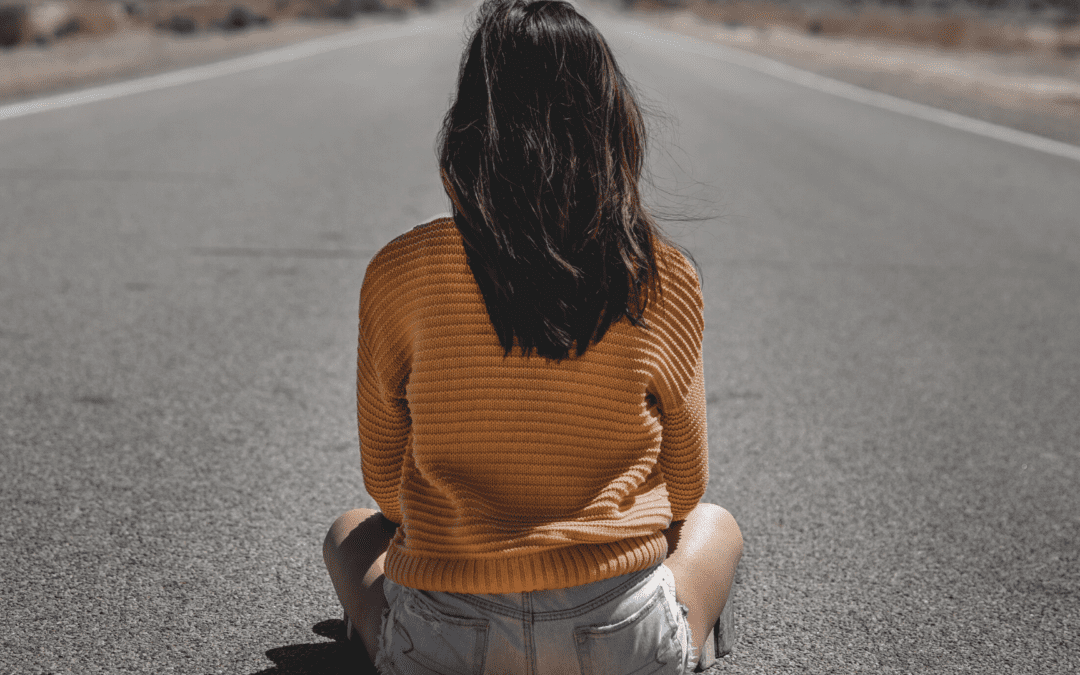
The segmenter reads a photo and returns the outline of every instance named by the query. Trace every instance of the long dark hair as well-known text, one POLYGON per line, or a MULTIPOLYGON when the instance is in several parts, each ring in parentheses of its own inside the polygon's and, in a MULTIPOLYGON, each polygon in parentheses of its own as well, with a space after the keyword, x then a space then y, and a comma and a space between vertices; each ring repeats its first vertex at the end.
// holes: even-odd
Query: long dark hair
POLYGON ((506 355, 517 345, 524 351, 559 361, 570 356, 571 348, 580 356, 624 316, 634 325, 644 325, 643 315, 651 294, 658 291, 656 254, 660 233, 641 201, 638 184, 643 169, 646 141, 644 122, 629 85, 601 34, 571 6, 559 0, 487 0, 478 10, 477 26, 462 57, 456 97, 445 118, 439 141, 441 174, 467 252, 469 265, 484 298, 490 320, 506 355))

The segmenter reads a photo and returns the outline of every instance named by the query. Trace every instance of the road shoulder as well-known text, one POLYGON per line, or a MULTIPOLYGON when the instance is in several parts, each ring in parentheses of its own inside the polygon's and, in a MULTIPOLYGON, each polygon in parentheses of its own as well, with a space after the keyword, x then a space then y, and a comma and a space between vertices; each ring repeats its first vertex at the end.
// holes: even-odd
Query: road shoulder
POLYGON ((634 12, 630 15, 647 25, 730 46, 865 88, 1080 146, 1080 61, 1036 52, 996 53, 972 50, 953 50, 853 38, 813 36, 785 27, 735 27, 710 22, 689 11, 634 12))

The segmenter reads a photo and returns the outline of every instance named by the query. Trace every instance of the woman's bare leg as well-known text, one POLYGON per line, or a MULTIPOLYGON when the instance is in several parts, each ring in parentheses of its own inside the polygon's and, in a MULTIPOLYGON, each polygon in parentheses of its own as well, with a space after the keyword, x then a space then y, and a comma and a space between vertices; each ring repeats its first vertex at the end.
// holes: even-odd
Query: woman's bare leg
POLYGON ((742 555, 743 542, 741 532, 733 516, 723 508, 713 504, 701 503, 682 521, 674 524, 665 531, 668 542, 668 557, 664 562, 672 571, 676 581, 676 593, 678 600, 688 608, 688 620, 696 653, 700 653, 706 638, 719 617, 728 599, 738 563, 742 555))
POLYGON ((339 599, 360 637, 370 659, 374 662, 378 648, 383 610, 388 606, 383 590, 385 553, 395 530, 395 525, 384 518, 380 512, 369 509, 355 509, 344 514, 333 523, 324 542, 323 553, 326 566, 339 599))

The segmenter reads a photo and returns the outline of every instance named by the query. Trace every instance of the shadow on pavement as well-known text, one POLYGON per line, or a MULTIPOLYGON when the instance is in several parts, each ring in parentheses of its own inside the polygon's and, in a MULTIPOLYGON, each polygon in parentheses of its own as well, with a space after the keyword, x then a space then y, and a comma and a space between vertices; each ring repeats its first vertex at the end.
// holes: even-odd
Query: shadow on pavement
POLYGON ((335 642, 304 643, 274 648, 267 651, 266 656, 275 663, 274 667, 259 671, 251 675, 336 675, 348 673, 352 675, 378 675, 363 651, 345 641, 345 626, 343 621, 334 619, 320 622, 311 627, 314 633, 323 637, 330 638, 335 642))

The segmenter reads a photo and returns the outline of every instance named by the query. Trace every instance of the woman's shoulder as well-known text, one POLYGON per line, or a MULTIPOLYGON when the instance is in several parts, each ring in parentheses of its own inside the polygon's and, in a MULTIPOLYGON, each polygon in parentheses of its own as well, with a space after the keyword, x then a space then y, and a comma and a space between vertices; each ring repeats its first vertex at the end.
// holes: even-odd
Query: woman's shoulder
POLYGON ((394 238, 377 252, 368 264, 365 279, 365 283, 407 272, 413 274, 427 262, 442 259, 452 258, 463 253, 460 235, 451 217, 440 217, 425 222, 394 238))
POLYGON ((437 218, 428 221, 396 237, 378 251, 367 266, 360 293, 360 305, 361 321, 367 320, 385 323, 401 318, 408 307, 414 307, 416 299, 437 295, 439 290, 461 279, 469 271, 460 237, 452 218, 437 218))
POLYGON ((413 257, 427 253, 437 252, 438 248, 461 240, 455 225, 453 218, 447 216, 434 218, 414 227, 408 231, 397 236, 388 243, 373 257, 372 262, 413 257))
POLYGON ((657 275, 655 291, 650 293, 645 316, 646 325, 659 327, 655 335, 664 340, 685 341, 686 345, 699 344, 704 328, 704 303, 698 273, 690 258, 678 248, 666 242, 659 242, 654 250, 657 263, 657 275))
POLYGON ((665 241, 658 240, 655 250, 655 255, 663 293, 669 289, 693 295, 700 296, 701 290, 701 284, 698 271, 689 257, 679 248, 665 241))

